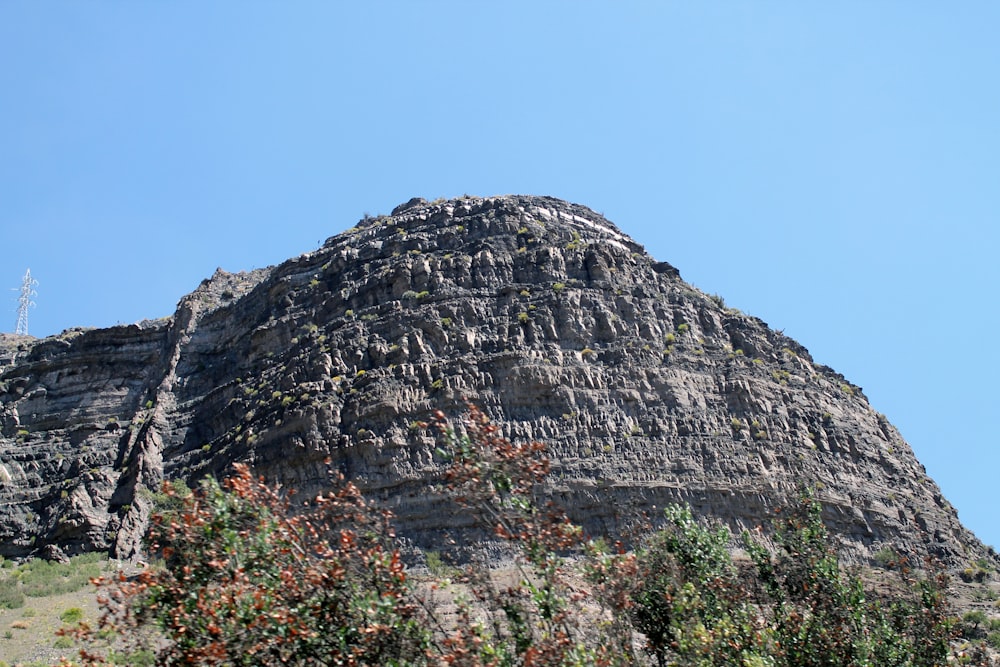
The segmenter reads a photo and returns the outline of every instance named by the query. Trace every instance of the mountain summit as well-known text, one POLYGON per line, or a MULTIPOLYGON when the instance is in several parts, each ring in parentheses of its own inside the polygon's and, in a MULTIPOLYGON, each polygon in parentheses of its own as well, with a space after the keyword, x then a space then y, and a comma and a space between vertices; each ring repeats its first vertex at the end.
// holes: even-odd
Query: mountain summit
POLYGON ((585 207, 546 197, 505 196, 438 201, 411 200, 386 216, 368 217, 313 252, 252 274, 218 272, 181 300, 172 318, 97 330, 72 330, 41 340, 5 335, 0 350, 0 555, 15 556, 108 549, 123 559, 137 555, 154 493, 162 481, 223 474, 234 461, 248 461, 259 474, 308 494, 323 490, 332 466, 397 515, 399 535, 414 548, 440 549, 445 535, 463 534, 432 485, 441 469, 432 437, 411 426, 438 409, 455 416, 467 400, 482 406, 511 438, 546 442, 553 470, 546 491, 592 534, 622 534, 639 517, 669 503, 683 502, 738 529, 766 525, 774 508, 789 503, 803 483, 814 486, 828 525, 854 560, 866 560, 885 546, 915 556, 932 553, 954 567, 985 554, 887 418, 872 409, 860 389, 831 369, 813 361, 804 346, 684 282, 674 266, 654 259, 612 223, 585 207))

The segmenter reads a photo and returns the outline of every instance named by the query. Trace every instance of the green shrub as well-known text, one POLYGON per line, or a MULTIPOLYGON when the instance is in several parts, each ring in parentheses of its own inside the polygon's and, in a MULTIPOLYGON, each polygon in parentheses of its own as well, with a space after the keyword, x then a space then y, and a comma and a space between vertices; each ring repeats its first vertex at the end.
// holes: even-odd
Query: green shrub
POLYGON ((445 564, 440 553, 436 551, 426 551, 424 554, 427 567, 431 574, 436 577, 443 577, 448 573, 450 568, 445 564))
MULTIPOLYGON (((486 667, 672 665, 688 667, 838 667, 842 666, 929 667, 947 664, 953 625, 944 593, 947 579, 934 572, 920 579, 901 568, 905 593, 875 593, 841 567, 821 519, 821 506, 805 491, 795 505, 778 513, 771 552, 758 538, 742 537, 751 562, 737 567, 730 558, 731 536, 726 528, 699 522, 687 506, 667 507, 664 528, 644 537, 632 553, 599 539, 585 544, 581 532, 557 507, 542 505, 537 494, 550 469, 541 443, 513 443, 479 410, 472 406, 460 429, 452 426, 441 412, 434 413, 439 434, 437 458, 447 465, 437 487, 471 519, 513 548, 513 579, 499 586, 493 573, 483 567, 445 568, 440 553, 425 552, 434 595, 419 600, 392 541, 388 515, 367 503, 355 487, 338 479, 331 491, 290 515, 287 499, 239 464, 235 475, 221 484, 207 479, 197 493, 180 496, 169 486, 162 491, 172 509, 154 515, 149 547, 164 563, 133 580, 103 581, 105 614, 90 639, 112 630, 125 639, 158 633, 156 649, 132 643, 123 653, 108 655, 104 664, 324 665, 329 664, 486 667), (458 578, 464 594, 448 597, 451 576, 458 578)), ((962 626, 994 643, 1000 631, 983 616, 967 615, 962 626)))
POLYGON ((92 553, 72 557, 66 564, 36 559, 27 562, 16 568, 3 584, 5 589, 9 583, 16 582, 17 589, 25 597, 45 597, 74 592, 86 587, 91 579, 100 576, 103 563, 107 560, 105 555, 98 553, 92 553))
POLYGON ((906 569, 901 571, 909 593, 897 597, 882 599, 873 592, 866 591, 858 576, 843 571, 821 517, 821 505, 805 490, 797 504, 783 511, 775 527, 778 550, 774 555, 746 534, 744 542, 756 567, 756 577, 763 595, 756 603, 765 612, 774 644, 773 655, 786 665, 876 665, 880 666, 901 665, 931 667, 944 664, 947 660, 952 629, 950 608, 945 597, 947 577, 929 562, 929 577, 914 580, 906 569))
POLYGON ((68 624, 74 624, 80 621, 83 616, 83 610, 78 607, 71 607, 63 612, 60 616, 61 621, 68 624))
POLYGON ((763 650, 754 623, 754 613, 738 579, 727 548, 730 540, 730 533, 725 527, 708 528, 695 521, 689 507, 671 506, 666 509, 667 526, 648 538, 637 553, 638 572, 636 588, 631 592, 632 608, 631 616, 635 627, 645 635, 648 649, 656 658, 658 664, 741 665, 760 657, 763 650))
POLYGON ((131 652, 121 652, 111 651, 107 657, 107 661, 112 665, 117 665, 129 667, 151 667, 156 664, 156 657, 154 652, 150 650, 139 650, 131 652))
MULTIPOLYGON (((106 559, 102 554, 95 553, 73 557, 66 563, 59 563, 35 559, 18 566, 5 570, 5 574, 0 577, 0 608, 15 609, 23 607, 27 597, 40 598, 74 592, 85 588, 91 579, 100 576, 102 566, 106 559)), ((36 614, 32 608, 24 612, 24 617, 31 617, 36 614)))
POLYGON ((8 578, 0 582, 0 608, 15 609, 25 606, 25 596, 18 585, 17 581, 8 578))

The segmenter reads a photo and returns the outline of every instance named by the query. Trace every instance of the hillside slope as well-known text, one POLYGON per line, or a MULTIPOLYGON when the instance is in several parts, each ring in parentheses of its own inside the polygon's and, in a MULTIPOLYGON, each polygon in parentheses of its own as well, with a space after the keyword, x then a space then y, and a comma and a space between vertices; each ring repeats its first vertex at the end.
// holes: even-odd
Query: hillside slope
POLYGON ((0 554, 7 556, 105 549, 124 559, 137 554, 153 491, 162 480, 222 473, 233 461, 249 461, 262 475, 308 494, 323 489, 332 466, 398 515, 398 533, 414 547, 441 548, 446 533, 471 539, 430 485, 440 470, 431 437, 410 427, 436 409, 457 415, 465 398, 483 406, 513 438, 547 442, 554 467, 548 492, 592 533, 620 533, 640 514, 679 500, 738 529, 759 526, 804 483, 815 484, 828 522, 851 558, 866 559, 885 545, 916 556, 931 552, 957 567, 985 554, 890 422, 870 406, 861 391, 833 370, 814 362, 801 344, 686 284, 670 264, 656 261, 614 225, 588 208, 545 197, 509 196, 434 202, 412 200, 383 217, 367 218, 313 252, 248 275, 219 272, 182 300, 172 318, 99 330, 75 330, 42 340, 5 336, 0 345, 0 554))

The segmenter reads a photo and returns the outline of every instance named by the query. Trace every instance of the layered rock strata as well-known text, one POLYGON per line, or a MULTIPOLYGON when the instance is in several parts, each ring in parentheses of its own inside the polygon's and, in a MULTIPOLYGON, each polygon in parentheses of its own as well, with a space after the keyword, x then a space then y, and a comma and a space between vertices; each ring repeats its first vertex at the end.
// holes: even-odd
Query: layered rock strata
POLYGON ((246 274, 217 273, 181 301, 172 318, 98 330, 74 330, 42 340, 6 336, 0 342, 0 552, 6 556, 105 549, 126 558, 137 554, 154 493, 162 480, 223 473, 234 461, 248 461, 263 475, 309 495, 326 487, 332 467, 397 514, 398 532, 413 548, 441 549, 447 534, 462 540, 474 535, 432 488, 442 467, 432 438, 411 426, 438 408, 457 416, 466 398, 484 407, 512 438, 545 441, 554 467, 546 494, 561 502, 591 534, 625 534, 634 520, 671 502, 683 502, 740 530, 758 527, 804 483, 815 486, 827 523, 842 540, 847 557, 863 561, 885 546, 916 556, 931 553, 958 567, 988 552, 963 525, 895 428, 869 405, 861 390, 835 371, 813 361, 804 346, 684 282, 672 265, 655 260, 613 224, 587 208, 549 198, 510 196, 435 202, 412 200, 386 216, 367 218, 317 249, 272 268, 246 274))

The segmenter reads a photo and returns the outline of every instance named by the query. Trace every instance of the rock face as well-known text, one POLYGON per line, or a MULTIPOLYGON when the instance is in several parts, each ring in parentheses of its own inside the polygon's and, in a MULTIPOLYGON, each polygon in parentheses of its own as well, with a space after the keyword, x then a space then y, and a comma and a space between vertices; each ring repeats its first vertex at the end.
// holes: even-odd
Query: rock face
POLYGON ((440 549, 445 533, 464 533, 429 484, 441 470, 432 439, 409 426, 437 409, 458 415, 466 398, 484 407, 512 438, 547 442, 554 469, 547 490, 591 533, 620 532, 640 513, 680 500, 741 530, 767 524, 769 512, 793 498, 802 482, 816 485, 829 527, 841 537, 847 557, 862 561, 886 545, 916 556, 931 552, 955 567, 988 553, 964 526, 893 426, 869 405, 860 390, 830 368, 814 363, 803 346, 683 282, 672 265, 656 261, 611 223, 587 208, 548 198, 511 196, 435 202, 412 200, 383 217, 367 218, 315 251, 252 275, 218 272, 181 301, 173 318, 99 330, 73 330, 42 340, 5 336, 0 341, 0 554, 10 557, 49 551, 108 549, 125 559, 138 553, 154 490, 162 480, 223 473, 233 461, 248 461, 264 476, 309 494, 323 489, 334 467, 398 515, 398 533, 416 547, 440 549))

